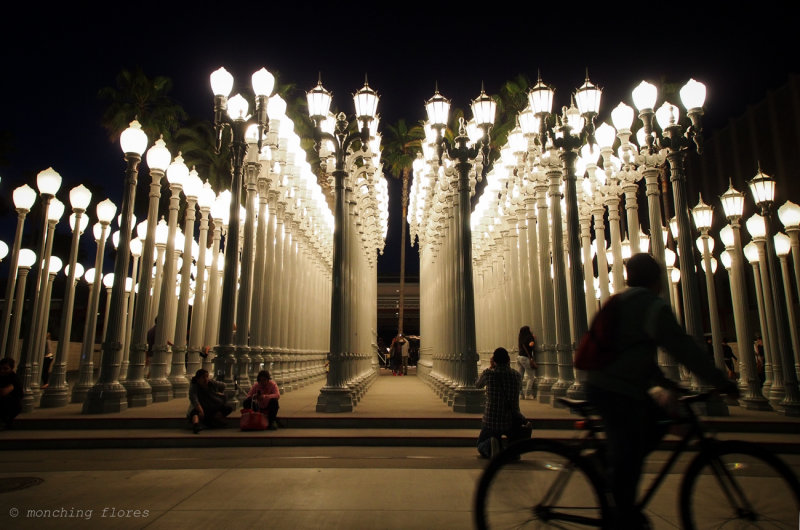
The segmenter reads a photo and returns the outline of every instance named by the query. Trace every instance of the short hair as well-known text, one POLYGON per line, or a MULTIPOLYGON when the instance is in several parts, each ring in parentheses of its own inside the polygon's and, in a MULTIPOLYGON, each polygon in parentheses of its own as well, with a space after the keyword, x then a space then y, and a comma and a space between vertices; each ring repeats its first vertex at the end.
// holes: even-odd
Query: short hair
POLYGON ((662 270, 660 264, 649 254, 643 253, 639 253, 632 256, 628 261, 626 265, 627 275, 627 284, 631 287, 644 287, 649 288, 658 285, 662 270))
POLYGON ((206 370, 201 368, 196 371, 195 378, 200 378, 204 376, 209 374, 210 373, 206 370))
POLYGON ((267 381, 271 380, 271 375, 269 371, 267 370, 261 370, 257 375, 257 380, 261 379, 262 378, 266 378, 267 381))
POLYGON ((8 366, 10 370, 14 371, 15 365, 15 361, 14 359, 9 357, 5 357, 5 358, 0 359, 0 366, 8 366))
POLYGON ((505 365, 510 364, 510 357, 508 351, 502 347, 498 347, 493 353, 493 358, 495 363, 499 365, 505 365))

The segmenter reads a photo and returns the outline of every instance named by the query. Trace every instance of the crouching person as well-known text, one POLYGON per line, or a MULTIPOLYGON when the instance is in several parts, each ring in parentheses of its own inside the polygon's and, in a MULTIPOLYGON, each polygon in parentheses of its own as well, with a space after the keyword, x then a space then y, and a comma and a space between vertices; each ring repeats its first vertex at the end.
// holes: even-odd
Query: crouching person
POLYGON ((493 458, 501 448, 500 440, 503 435, 508 437, 509 443, 530 436, 530 425, 521 412, 519 406, 519 399, 522 382, 522 378, 519 372, 511 367, 509 353, 502 347, 495 350, 490 361, 490 368, 483 371, 476 384, 477 389, 487 387, 487 396, 484 414, 482 420, 482 427, 477 444, 479 453, 486 458, 493 458))
POLYGON ((226 417, 232 412, 232 408, 227 405, 224 393, 225 384, 211 379, 207 370, 199 369, 191 381, 189 392, 190 405, 187 415, 191 422, 195 434, 199 433, 202 424, 211 428, 227 426, 226 417))
POLYGON ((252 387, 248 393, 243 403, 244 408, 255 409, 254 404, 261 413, 267 416, 268 424, 268 430, 277 430, 277 415, 279 408, 278 400, 280 399, 280 393, 277 384, 271 380, 271 376, 268 370, 261 370, 257 376, 257 382, 252 387))

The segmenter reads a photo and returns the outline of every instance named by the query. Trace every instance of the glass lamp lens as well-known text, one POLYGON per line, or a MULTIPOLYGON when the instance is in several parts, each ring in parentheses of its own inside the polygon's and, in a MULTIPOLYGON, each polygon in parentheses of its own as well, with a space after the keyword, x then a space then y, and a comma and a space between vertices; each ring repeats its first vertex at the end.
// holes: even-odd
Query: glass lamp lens
POLYGON ((176 185, 183 186, 183 185, 189 174, 189 169, 185 164, 182 157, 179 153, 167 169, 167 179, 171 185, 176 185))
POLYGON ((332 97, 332 94, 323 87, 320 79, 317 86, 308 92, 307 93, 307 100, 309 112, 309 116, 313 119, 317 120, 321 120, 328 116, 332 97))
POLYGON ((752 241, 746 245, 743 250, 745 257, 749 263, 753 264, 754 263, 758 263, 759 259, 758 246, 752 241))
POLYGON ((617 130, 630 130, 634 116, 634 112, 631 107, 621 102, 618 106, 613 109, 611 113, 612 123, 617 130))
POLYGON ((656 119, 662 130, 666 129, 671 126, 677 124, 679 120, 679 112, 677 107, 668 102, 664 102, 660 108, 656 112, 656 119))
POLYGON ((31 250, 26 248, 22 248, 19 253, 18 266, 19 267, 31 268, 36 261, 36 257, 35 252, 31 250))
POLYGON ((596 129, 595 135, 598 145, 602 148, 611 148, 613 144, 616 137, 616 130, 611 126, 604 122, 596 129))
POLYGON ((13 192, 13 201, 16 208, 19 209, 30 210, 36 198, 36 194, 35 190, 26 184, 16 188, 13 192))
POLYGON ((800 206, 790 201, 788 201, 778 209, 778 215, 784 227, 791 228, 800 227, 800 206))
POLYGON ((56 194, 61 185, 62 179, 61 175, 51 167, 38 173, 37 178, 37 186, 41 194, 55 195, 56 194))
POLYGON ((746 221, 746 227, 748 231, 753 238, 761 238, 765 237, 766 233, 766 227, 764 219, 761 215, 755 214, 746 221))
POLYGON ((256 96, 269 97, 272 92, 274 85, 274 76, 264 68, 263 68, 252 74, 251 79, 254 92, 256 96))
POLYGON ((121 133, 120 142, 123 153, 134 153, 140 156, 144 153, 147 148, 148 139, 147 136, 141 128, 141 124, 137 120, 133 120, 127 129, 121 133))
POLYGON ((233 84, 233 77, 223 66, 210 75, 210 80, 212 91, 215 96, 220 96, 227 97, 231 92, 233 84))
POLYGON ((146 157, 147 164, 151 169, 165 171, 169 165, 172 159, 172 155, 167 148, 163 138, 159 138, 147 152, 146 157))
POLYGON ((474 118, 478 126, 490 126, 494 124, 496 109, 496 104, 494 100, 483 91, 482 91, 478 98, 472 101, 472 110, 474 118))
POLYGON ((531 90, 528 95, 531 108, 535 114, 550 113, 552 108, 554 93, 553 89, 539 80, 535 86, 531 90))
POLYGON ((82 184, 70 190, 70 202, 73 209, 86 210, 91 200, 92 193, 82 184))
POLYGON ((65 208, 64 203, 57 199, 53 198, 50 204, 48 212, 48 220, 58 222, 63 215, 65 208))
POLYGON ((356 112, 356 116, 360 119, 369 121, 375 117, 379 98, 376 92, 369 87, 367 83, 354 95, 354 103, 356 112))
POLYGON ((787 235, 779 232, 774 237, 774 242, 775 250, 778 256, 783 257, 788 255, 791 250, 791 246, 790 239, 787 235))
POLYGON ((429 122, 432 127, 442 127, 446 126, 449 114, 450 101, 439 93, 438 89, 433 96, 425 104, 429 122))
POLYGON ((166 221, 162 218, 157 225, 156 229, 155 242, 158 245, 167 245, 168 233, 169 229, 166 221))
POLYGON ((576 102, 581 114, 588 114, 586 113, 598 114, 602 91, 588 80, 588 76, 584 84, 576 91, 575 96, 576 102))
POLYGON ((539 133, 540 120, 535 115, 530 106, 528 106, 524 111, 519 114, 519 120, 522 131, 524 135, 535 134, 539 133))
POLYGON ((701 230, 710 228, 712 223, 713 211, 711 207, 703 202, 701 197, 696 207, 692 211, 696 227, 701 230))
POLYGON ((756 204, 759 204, 773 201, 775 193, 775 181, 763 172, 759 171, 757 175, 748 183, 755 200, 756 204))
POLYGON ((692 79, 691 79, 680 89, 680 97, 686 109, 690 110, 703 107, 706 96, 706 88, 704 84, 692 79))
POLYGON ((725 247, 729 248, 734 246, 734 237, 733 230, 730 225, 726 225, 720 230, 719 235, 722 242, 725 247))
POLYGON ((632 95, 636 108, 641 111, 644 110, 652 110, 655 106, 657 95, 657 90, 655 86, 645 81, 643 81, 633 90, 632 95))
POLYGON ((271 119, 280 119, 285 117, 286 108, 287 108, 285 100, 281 96, 276 94, 272 96, 268 99, 267 106, 267 111, 271 119))
POLYGON ((236 120, 243 120, 247 119, 249 109, 249 105, 246 99, 239 94, 237 94, 228 100, 228 113, 231 119, 236 120))
POLYGON ((9 251, 8 245, 4 242, 0 240, 0 261, 2 261, 8 255, 9 251))
POLYGON ((203 183, 195 169, 191 169, 183 183, 183 189, 184 195, 188 198, 197 199, 203 186, 203 183))
POLYGON ((102 223, 110 224, 114 217, 116 213, 117 207, 110 199, 106 199, 97 205, 97 214, 98 220, 102 223))
POLYGON ((741 217, 744 205, 744 194, 736 190, 731 185, 728 190, 720 197, 726 217, 741 217))

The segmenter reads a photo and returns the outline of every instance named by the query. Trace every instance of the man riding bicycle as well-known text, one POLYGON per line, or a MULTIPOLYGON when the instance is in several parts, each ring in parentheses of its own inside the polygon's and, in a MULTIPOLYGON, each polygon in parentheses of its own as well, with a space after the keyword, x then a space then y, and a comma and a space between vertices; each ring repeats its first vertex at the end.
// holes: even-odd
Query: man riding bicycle
POLYGON ((617 296, 610 332, 614 338, 614 358, 602 367, 587 371, 587 396, 603 419, 607 440, 610 481, 618 513, 617 528, 646 528, 646 519, 634 509, 639 481, 645 456, 654 449, 666 430, 665 424, 659 421, 667 416, 665 411, 675 399, 674 389, 679 385, 664 376, 657 364, 657 348, 661 347, 672 357, 705 382, 712 385, 721 392, 738 396, 738 388, 722 371, 715 368, 705 352, 680 326, 667 302, 659 296, 662 270, 650 254, 636 254, 626 264, 628 289, 617 296), (651 397, 650 390, 656 387, 663 389, 658 395, 658 403, 651 397))

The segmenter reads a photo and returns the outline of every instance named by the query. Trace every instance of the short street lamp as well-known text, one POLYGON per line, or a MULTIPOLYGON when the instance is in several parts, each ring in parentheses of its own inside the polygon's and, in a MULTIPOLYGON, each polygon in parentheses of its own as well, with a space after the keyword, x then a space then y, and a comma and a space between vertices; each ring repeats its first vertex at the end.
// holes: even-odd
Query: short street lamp
POLYGON ((336 163, 333 173, 335 195, 331 310, 330 333, 329 369, 325 386, 321 389, 316 408, 318 412, 350 412, 353 407, 351 391, 348 387, 348 360, 345 346, 348 330, 344 327, 350 307, 350 297, 356 296, 347 277, 348 263, 348 250, 347 237, 351 230, 348 224, 346 205, 345 182, 347 171, 345 165, 348 155, 355 151, 354 141, 360 142, 361 150, 367 152, 370 135, 369 125, 375 117, 379 98, 376 92, 366 84, 354 96, 356 116, 361 126, 359 131, 348 133, 349 122, 343 112, 336 116, 333 132, 323 130, 323 121, 328 120, 332 94, 323 87, 320 79, 317 86, 307 93, 309 114, 315 125, 314 135, 316 143, 315 147, 319 152, 324 141, 333 146, 333 157, 336 163))
MULTIPOLYGON (((252 74, 252 85, 256 101, 255 117, 248 115, 249 106, 245 98, 238 94, 228 99, 233 86, 233 76, 222 67, 211 74, 210 80, 214 98, 214 122, 217 135, 217 151, 220 148, 224 129, 230 129, 232 133, 230 146, 232 167, 231 198, 228 233, 225 240, 229 243, 225 258, 225 264, 223 276, 220 323, 217 347, 216 372, 225 371, 231 374, 236 364, 234 338, 234 311, 237 295, 237 276, 240 262, 238 248, 240 224, 240 209, 243 184, 243 166, 248 147, 246 132, 251 125, 256 125, 258 129, 258 149, 261 149, 263 139, 269 129, 269 119, 267 115, 267 104, 274 85, 274 77, 264 68, 252 74)), ((229 395, 233 389, 226 389, 229 395)))
POLYGON ((787 415, 795 416, 800 415, 800 396, 797 377, 794 367, 794 358, 789 336, 789 326, 784 299, 780 294, 777 266, 775 262, 776 253, 773 237, 773 226, 775 181, 770 177, 762 172, 759 167, 758 174, 748 183, 756 204, 760 209, 763 217, 766 232, 765 243, 765 249, 768 271, 762 271, 762 275, 768 273, 774 308, 777 335, 774 344, 776 345, 775 360, 780 358, 784 382, 785 395, 778 405, 780 411, 787 415))
POLYGON ((455 245, 454 284, 460 292, 454 305, 455 342, 453 349, 455 353, 453 374, 449 374, 454 386, 453 401, 453 410, 457 412, 477 412, 482 409, 485 397, 483 391, 476 389, 478 355, 476 341, 474 286, 472 263, 472 240, 470 190, 470 171, 480 155, 484 174, 488 167, 490 132, 495 120, 496 105, 493 99, 482 89, 480 94, 471 104, 478 137, 472 146, 462 117, 460 121, 458 134, 452 145, 444 136, 449 114, 450 101, 441 95, 437 89, 434 95, 425 103, 429 124, 436 133, 434 143, 440 167, 444 155, 453 162, 458 175, 457 188, 457 207, 453 209, 454 221, 453 225, 454 231, 452 239, 455 245))
POLYGON ((125 283, 128 273, 130 257, 130 243, 132 231, 132 218, 138 174, 138 168, 141 158, 147 147, 148 140, 138 121, 134 120, 126 130, 121 133, 120 141, 126 164, 125 181, 122 206, 122 223, 120 227, 120 241, 115 260, 114 273, 114 282, 111 294, 111 301, 107 335, 104 343, 100 376, 96 384, 88 393, 83 406, 83 413, 96 413, 119 412, 128 408, 126 390, 119 382, 119 378, 122 361, 122 344, 125 322, 126 309, 125 304, 125 283))

